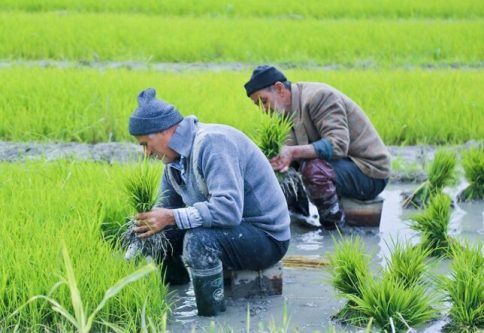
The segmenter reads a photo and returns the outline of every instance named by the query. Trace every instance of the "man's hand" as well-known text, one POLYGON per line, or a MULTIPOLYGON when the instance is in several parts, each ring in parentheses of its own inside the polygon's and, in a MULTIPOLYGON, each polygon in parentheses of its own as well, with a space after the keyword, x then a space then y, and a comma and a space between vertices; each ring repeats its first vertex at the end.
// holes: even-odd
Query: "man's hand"
POLYGON ((165 228, 166 226, 175 224, 175 220, 173 212, 171 209, 159 208, 155 208, 149 212, 144 213, 140 213, 135 216, 136 223, 138 227, 133 229, 136 234, 139 238, 143 239, 149 237, 165 228))
POLYGON ((279 154, 271 159, 270 163, 274 170, 276 171, 283 172, 281 173, 287 172, 290 165, 294 159, 293 152, 293 147, 291 146, 283 146, 279 154))

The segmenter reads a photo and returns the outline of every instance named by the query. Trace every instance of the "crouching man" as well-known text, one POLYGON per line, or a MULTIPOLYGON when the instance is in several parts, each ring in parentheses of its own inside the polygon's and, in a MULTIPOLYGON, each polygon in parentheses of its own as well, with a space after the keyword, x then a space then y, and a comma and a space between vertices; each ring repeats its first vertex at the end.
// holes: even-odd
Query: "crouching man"
POLYGON ((293 128, 280 154, 270 161, 275 171, 285 172, 293 162, 299 162, 302 178, 310 199, 318 208, 321 226, 330 229, 344 225, 345 217, 337 196, 366 200, 374 199, 386 186, 390 173, 390 154, 374 127, 359 105, 338 90, 324 83, 312 82, 291 83, 282 72, 273 66, 263 65, 254 69, 250 79, 245 85, 247 96, 264 110, 270 110, 293 117, 293 128))
POLYGON ((163 231, 170 241, 171 247, 164 259, 166 267, 166 281, 174 284, 188 282, 188 274, 182 261, 190 268, 199 316, 211 316, 225 310, 223 278, 223 270, 259 270, 272 266, 284 256, 288 248, 290 236, 288 210, 284 196, 268 161, 254 143, 241 132, 229 126, 200 123, 194 115, 184 118, 175 107, 156 98, 155 89, 146 89, 138 95, 138 106, 129 119, 129 131, 144 148, 145 154, 155 156, 165 164, 161 185, 159 206, 151 211, 136 216, 138 227, 134 230, 141 239, 163 231), (178 274, 169 273, 177 270, 178 274))

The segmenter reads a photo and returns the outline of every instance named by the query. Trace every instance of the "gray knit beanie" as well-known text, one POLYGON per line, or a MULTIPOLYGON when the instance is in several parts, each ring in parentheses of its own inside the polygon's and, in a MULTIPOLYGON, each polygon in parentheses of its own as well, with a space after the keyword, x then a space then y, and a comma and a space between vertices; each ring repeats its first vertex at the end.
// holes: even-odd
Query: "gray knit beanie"
POLYGON ((179 123, 183 120, 183 117, 175 107, 161 100, 156 99, 156 91, 152 88, 148 88, 140 93, 138 96, 138 106, 129 119, 129 133, 134 136, 141 136, 156 133, 167 129, 179 123))

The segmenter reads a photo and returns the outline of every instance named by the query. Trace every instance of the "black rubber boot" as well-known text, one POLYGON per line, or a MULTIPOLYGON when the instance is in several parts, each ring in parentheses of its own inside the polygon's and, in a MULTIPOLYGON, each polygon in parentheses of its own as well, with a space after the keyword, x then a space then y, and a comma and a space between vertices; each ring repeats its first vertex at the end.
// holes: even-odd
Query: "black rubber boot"
POLYGON ((224 285, 222 264, 221 263, 217 266, 209 269, 191 269, 192 277, 198 312, 198 316, 215 316, 226 309, 224 295, 224 285))
POLYGON ((179 254, 174 256, 166 256, 162 262, 161 271, 161 276, 165 284, 176 285, 181 285, 186 284, 190 282, 190 278, 186 267, 179 254))

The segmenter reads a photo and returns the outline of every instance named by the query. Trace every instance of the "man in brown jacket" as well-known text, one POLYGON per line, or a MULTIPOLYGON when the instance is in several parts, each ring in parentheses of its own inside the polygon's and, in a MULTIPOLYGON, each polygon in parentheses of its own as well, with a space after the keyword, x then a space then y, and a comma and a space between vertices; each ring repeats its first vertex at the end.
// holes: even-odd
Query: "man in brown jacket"
POLYGON ((386 186, 390 172, 390 155, 374 127, 361 108, 347 96, 327 84, 303 82, 292 84, 281 71, 272 66, 263 65, 255 68, 250 79, 244 86, 248 97, 266 111, 270 110, 293 117, 293 127, 280 154, 269 161, 275 171, 285 172, 293 162, 299 162, 302 178, 310 199, 318 208, 321 226, 328 228, 344 225, 344 213, 338 202, 338 196, 366 200, 374 199, 386 186))

